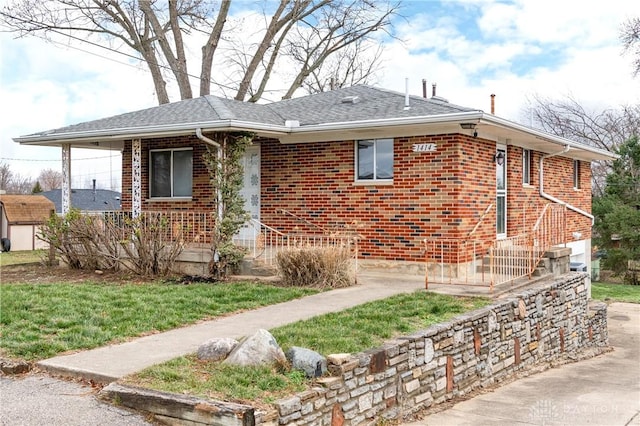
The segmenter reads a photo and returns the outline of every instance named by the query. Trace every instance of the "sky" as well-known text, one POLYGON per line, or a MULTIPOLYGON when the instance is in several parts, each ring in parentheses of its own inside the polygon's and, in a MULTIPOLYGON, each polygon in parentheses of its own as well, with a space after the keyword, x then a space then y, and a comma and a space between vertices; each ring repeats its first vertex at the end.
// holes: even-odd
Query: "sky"
MULTIPOLYGON (((406 1, 400 15, 394 21, 396 38, 379 36, 384 49, 381 68, 373 82, 376 86, 404 92, 407 78, 411 94, 422 95, 422 80, 426 79, 430 96, 433 82, 437 84, 437 94, 458 105, 490 111, 490 95, 495 93, 496 115, 527 125, 526 107, 533 96, 559 100, 570 96, 594 113, 640 102, 640 77, 633 79, 632 56, 623 54, 619 36, 622 22, 640 14, 640 4, 627 0, 478 0, 406 1)), ((152 83, 145 65, 124 56, 77 42, 51 43, 35 37, 16 38, 16 34, 1 32, 0 37, 0 161, 8 163, 14 173, 35 178, 42 169, 61 170, 61 149, 18 145, 11 138, 158 105, 152 83)), ((120 190, 120 154, 116 151, 72 149, 72 187, 88 189, 95 178, 99 188, 120 190)), ((255 1, 240 0, 232 11, 232 20, 258 26, 259 16, 255 1)), ((186 48, 195 56, 203 43, 194 39, 186 48)), ((241 39, 246 36, 246 31, 232 36, 241 39)), ((192 74, 199 68, 195 61, 191 66, 192 74)), ((172 100, 178 100, 174 87, 172 100)), ((0 7, 8 1, 0 0, 0 7)))

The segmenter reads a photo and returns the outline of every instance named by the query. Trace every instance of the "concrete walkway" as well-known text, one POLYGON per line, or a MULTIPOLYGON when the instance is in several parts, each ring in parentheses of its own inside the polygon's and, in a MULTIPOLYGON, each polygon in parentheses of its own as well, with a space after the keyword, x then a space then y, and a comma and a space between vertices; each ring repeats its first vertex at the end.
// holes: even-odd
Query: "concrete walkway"
MULTIPOLYGON (((184 355, 195 352, 202 343, 214 337, 227 337, 236 338, 252 334, 260 328, 269 329, 322 314, 339 311, 366 302, 385 298, 395 294, 412 292, 425 287, 421 278, 417 276, 400 278, 375 274, 362 274, 358 276, 361 284, 348 288, 335 290, 226 317, 136 339, 129 342, 47 359, 39 362, 38 366, 46 371, 65 376, 80 377, 104 383, 108 383, 156 364, 184 355)), ((465 288, 459 287, 457 291, 465 292, 465 288)))
POLYGON ((426 417, 419 421, 405 424, 410 426, 425 425, 429 426, 464 425, 567 425, 640 426, 640 304, 613 303, 609 306, 608 319, 610 342, 614 350, 601 356, 556 368, 516 381, 490 392, 459 403, 447 410, 426 417))
MULTIPOLYGON (((252 334, 260 328, 269 329, 330 312, 336 312, 360 304, 389 297, 393 295, 424 289, 424 277, 416 275, 382 272, 375 270, 364 270, 358 274, 358 285, 343 289, 339 289, 234 315, 136 339, 129 342, 47 359, 39 362, 37 366, 46 371, 59 375, 89 379, 102 383, 108 383, 130 374, 136 373, 150 366, 184 355, 195 352, 202 343, 214 337, 226 337, 237 338, 252 334)), ((445 294, 473 296, 493 296, 502 295, 515 288, 510 285, 503 288, 496 288, 492 295, 487 286, 474 286, 431 284, 429 290, 445 294)))

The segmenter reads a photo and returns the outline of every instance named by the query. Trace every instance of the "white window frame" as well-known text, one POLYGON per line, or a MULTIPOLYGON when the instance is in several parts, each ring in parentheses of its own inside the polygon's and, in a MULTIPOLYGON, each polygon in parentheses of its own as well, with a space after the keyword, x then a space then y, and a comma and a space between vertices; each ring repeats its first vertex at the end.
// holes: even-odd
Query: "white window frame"
POLYGON ((580 189, 580 161, 578 160, 573 160, 573 188, 577 190, 580 189))
POLYGON ((381 138, 379 139, 368 139, 356 140, 354 143, 354 178, 356 183, 393 183, 394 167, 395 162, 393 157, 395 153, 395 140, 392 138, 381 138), (377 178, 376 174, 377 164, 377 146, 379 141, 391 141, 392 145, 392 178, 377 178), (371 179, 367 179, 359 178, 359 143, 364 141, 369 141, 373 142, 374 151, 373 158, 373 171, 374 177, 371 179))
POLYGON ((193 160, 193 147, 184 147, 182 148, 152 149, 149 150, 149 183, 148 181, 149 198, 154 200, 163 199, 168 199, 189 200, 192 198, 193 190, 193 170, 192 168, 191 181, 191 195, 185 196, 174 196, 174 190, 173 186, 174 176, 174 172, 173 168, 174 166, 173 153, 179 151, 191 151, 193 160), (170 196, 155 196, 152 194, 153 174, 153 164, 152 157, 153 153, 162 152, 167 152, 167 151, 171 152, 170 173, 170 196))
POLYGON ((503 164, 501 165, 495 164, 496 170, 496 239, 503 239, 507 238, 508 222, 508 207, 507 202, 508 202, 507 161, 507 145, 496 144, 496 154, 502 151, 503 157, 503 164), (497 184, 497 172, 501 166, 502 167, 504 184, 504 188, 500 189, 497 184), (500 219, 498 211, 500 200, 502 200, 504 204, 503 218, 502 223, 499 223, 500 219), (498 232, 499 225, 502 225, 504 232, 498 232))
POLYGON ((530 149, 523 149, 522 154, 522 181, 523 185, 527 186, 531 186, 531 173, 532 157, 532 153, 530 149))

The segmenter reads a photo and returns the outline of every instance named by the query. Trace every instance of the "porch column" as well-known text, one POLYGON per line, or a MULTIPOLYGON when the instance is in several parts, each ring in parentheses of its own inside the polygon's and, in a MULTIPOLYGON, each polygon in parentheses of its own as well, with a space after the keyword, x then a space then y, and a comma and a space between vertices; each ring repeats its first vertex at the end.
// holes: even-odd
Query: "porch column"
POLYGON ((70 198, 71 192, 71 166, 70 162, 71 158, 71 144, 62 144, 62 176, 61 199, 61 207, 63 215, 67 214, 70 210, 71 206, 70 198))
POLYGON ((141 139, 134 139, 132 142, 132 217, 138 217, 141 212, 141 139))

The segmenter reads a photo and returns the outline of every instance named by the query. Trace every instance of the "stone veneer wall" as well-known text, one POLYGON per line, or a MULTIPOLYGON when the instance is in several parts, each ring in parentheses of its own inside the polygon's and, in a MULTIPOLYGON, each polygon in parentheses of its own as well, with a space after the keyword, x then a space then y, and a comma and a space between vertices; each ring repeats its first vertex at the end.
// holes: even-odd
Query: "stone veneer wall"
POLYGON ((320 379, 316 388, 277 402, 274 412, 255 412, 255 423, 267 425, 355 425, 373 423, 379 418, 400 419, 409 414, 502 380, 525 368, 555 360, 569 354, 574 354, 588 347, 608 346, 606 305, 601 303, 588 304, 584 273, 569 273, 557 278, 552 282, 526 291, 518 295, 456 318, 450 322, 435 325, 416 333, 387 342, 384 346, 351 356, 338 357, 328 366, 333 376, 320 379))

